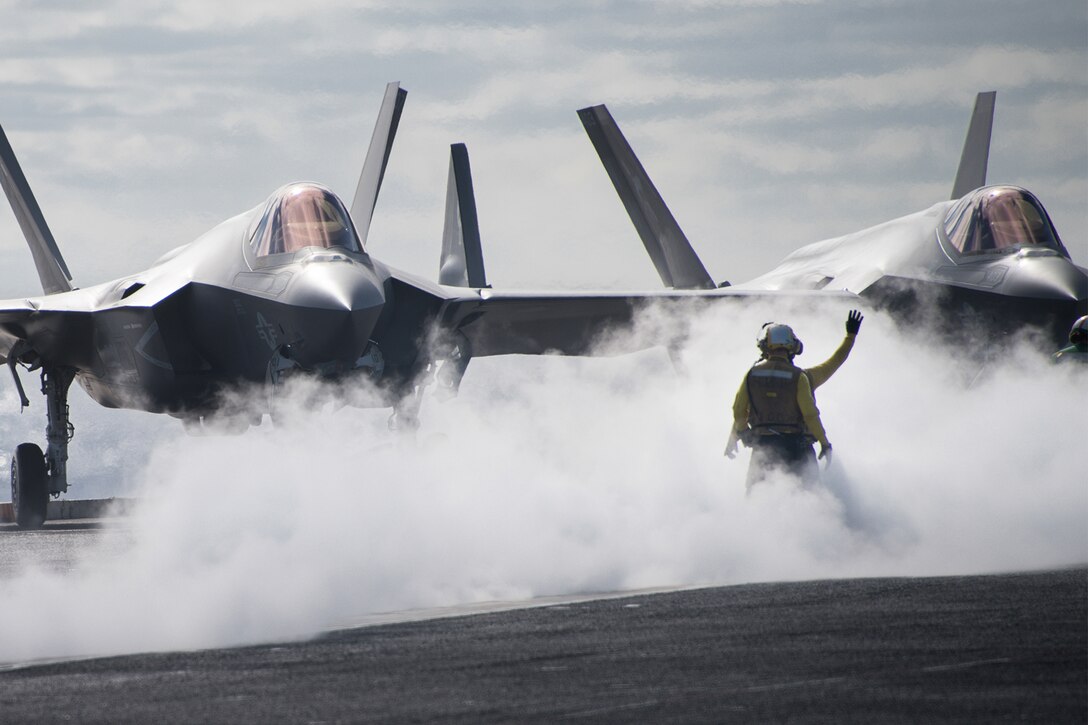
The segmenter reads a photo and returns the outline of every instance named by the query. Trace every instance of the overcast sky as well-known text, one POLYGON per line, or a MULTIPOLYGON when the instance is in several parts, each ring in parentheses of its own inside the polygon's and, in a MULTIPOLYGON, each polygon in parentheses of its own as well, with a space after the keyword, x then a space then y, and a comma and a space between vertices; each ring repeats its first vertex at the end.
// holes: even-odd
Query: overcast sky
MULTIPOLYGON (((141 0, 58 2, 0 0, 0 117, 79 287, 138 270, 229 216, 251 208, 288 180, 317 179, 350 200, 386 81, 399 80, 409 95, 370 236, 370 251, 384 262, 436 278, 450 142, 465 141, 471 156, 489 280, 497 287, 660 287, 660 283, 574 112, 601 101, 608 105, 714 278, 741 281, 757 276, 797 246, 916 211, 948 197, 976 91, 998 91, 989 181, 1023 184, 1041 196, 1078 264, 1088 263, 1088 12, 1085 0, 875 0, 871 2, 700 1, 680 2, 557 1, 552 3, 295 1, 159 3, 141 0)), ((40 293, 31 258, 12 215, 0 212, 0 298, 40 293)))

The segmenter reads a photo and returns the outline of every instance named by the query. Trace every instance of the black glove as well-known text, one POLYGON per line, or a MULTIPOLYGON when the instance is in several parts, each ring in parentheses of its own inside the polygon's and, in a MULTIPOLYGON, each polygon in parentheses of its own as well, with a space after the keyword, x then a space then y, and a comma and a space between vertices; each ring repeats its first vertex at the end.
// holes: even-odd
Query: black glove
POLYGON ((826 457, 828 467, 830 465, 832 457, 832 447, 829 442, 826 446, 821 443, 818 459, 825 459, 826 457))
POLYGON ((846 333, 855 335, 858 334, 862 321, 864 318, 858 310, 853 310, 848 314, 848 318, 846 322, 846 333))

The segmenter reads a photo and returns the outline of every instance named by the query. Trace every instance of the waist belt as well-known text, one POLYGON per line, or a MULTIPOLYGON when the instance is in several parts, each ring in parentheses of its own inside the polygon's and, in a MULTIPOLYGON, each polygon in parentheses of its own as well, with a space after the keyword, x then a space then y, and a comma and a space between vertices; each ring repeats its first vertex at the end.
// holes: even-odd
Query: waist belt
POLYGON ((801 435, 805 433, 803 427, 789 424, 769 425, 765 424, 752 428, 752 432, 758 437, 789 435, 801 435))

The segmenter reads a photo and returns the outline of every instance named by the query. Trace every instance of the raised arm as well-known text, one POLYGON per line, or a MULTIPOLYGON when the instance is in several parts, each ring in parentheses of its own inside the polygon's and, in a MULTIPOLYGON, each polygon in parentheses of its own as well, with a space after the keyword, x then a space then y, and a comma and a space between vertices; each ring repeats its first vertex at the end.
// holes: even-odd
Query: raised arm
POLYGON ((846 335, 839 347, 827 361, 805 370, 810 382, 813 391, 827 381, 842 365, 848 357, 852 349, 863 318, 859 311, 853 309, 849 314, 846 323, 846 335))

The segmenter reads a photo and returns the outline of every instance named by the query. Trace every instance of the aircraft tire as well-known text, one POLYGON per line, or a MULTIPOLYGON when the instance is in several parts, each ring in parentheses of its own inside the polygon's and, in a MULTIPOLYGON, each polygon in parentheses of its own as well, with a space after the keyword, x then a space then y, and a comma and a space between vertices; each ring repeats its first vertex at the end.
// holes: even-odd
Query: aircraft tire
POLYGON ((12 500, 15 511, 16 524, 21 528, 32 529, 40 528, 46 518, 49 492, 45 460, 41 447, 32 443, 24 443, 17 447, 11 466, 11 488, 12 500))

